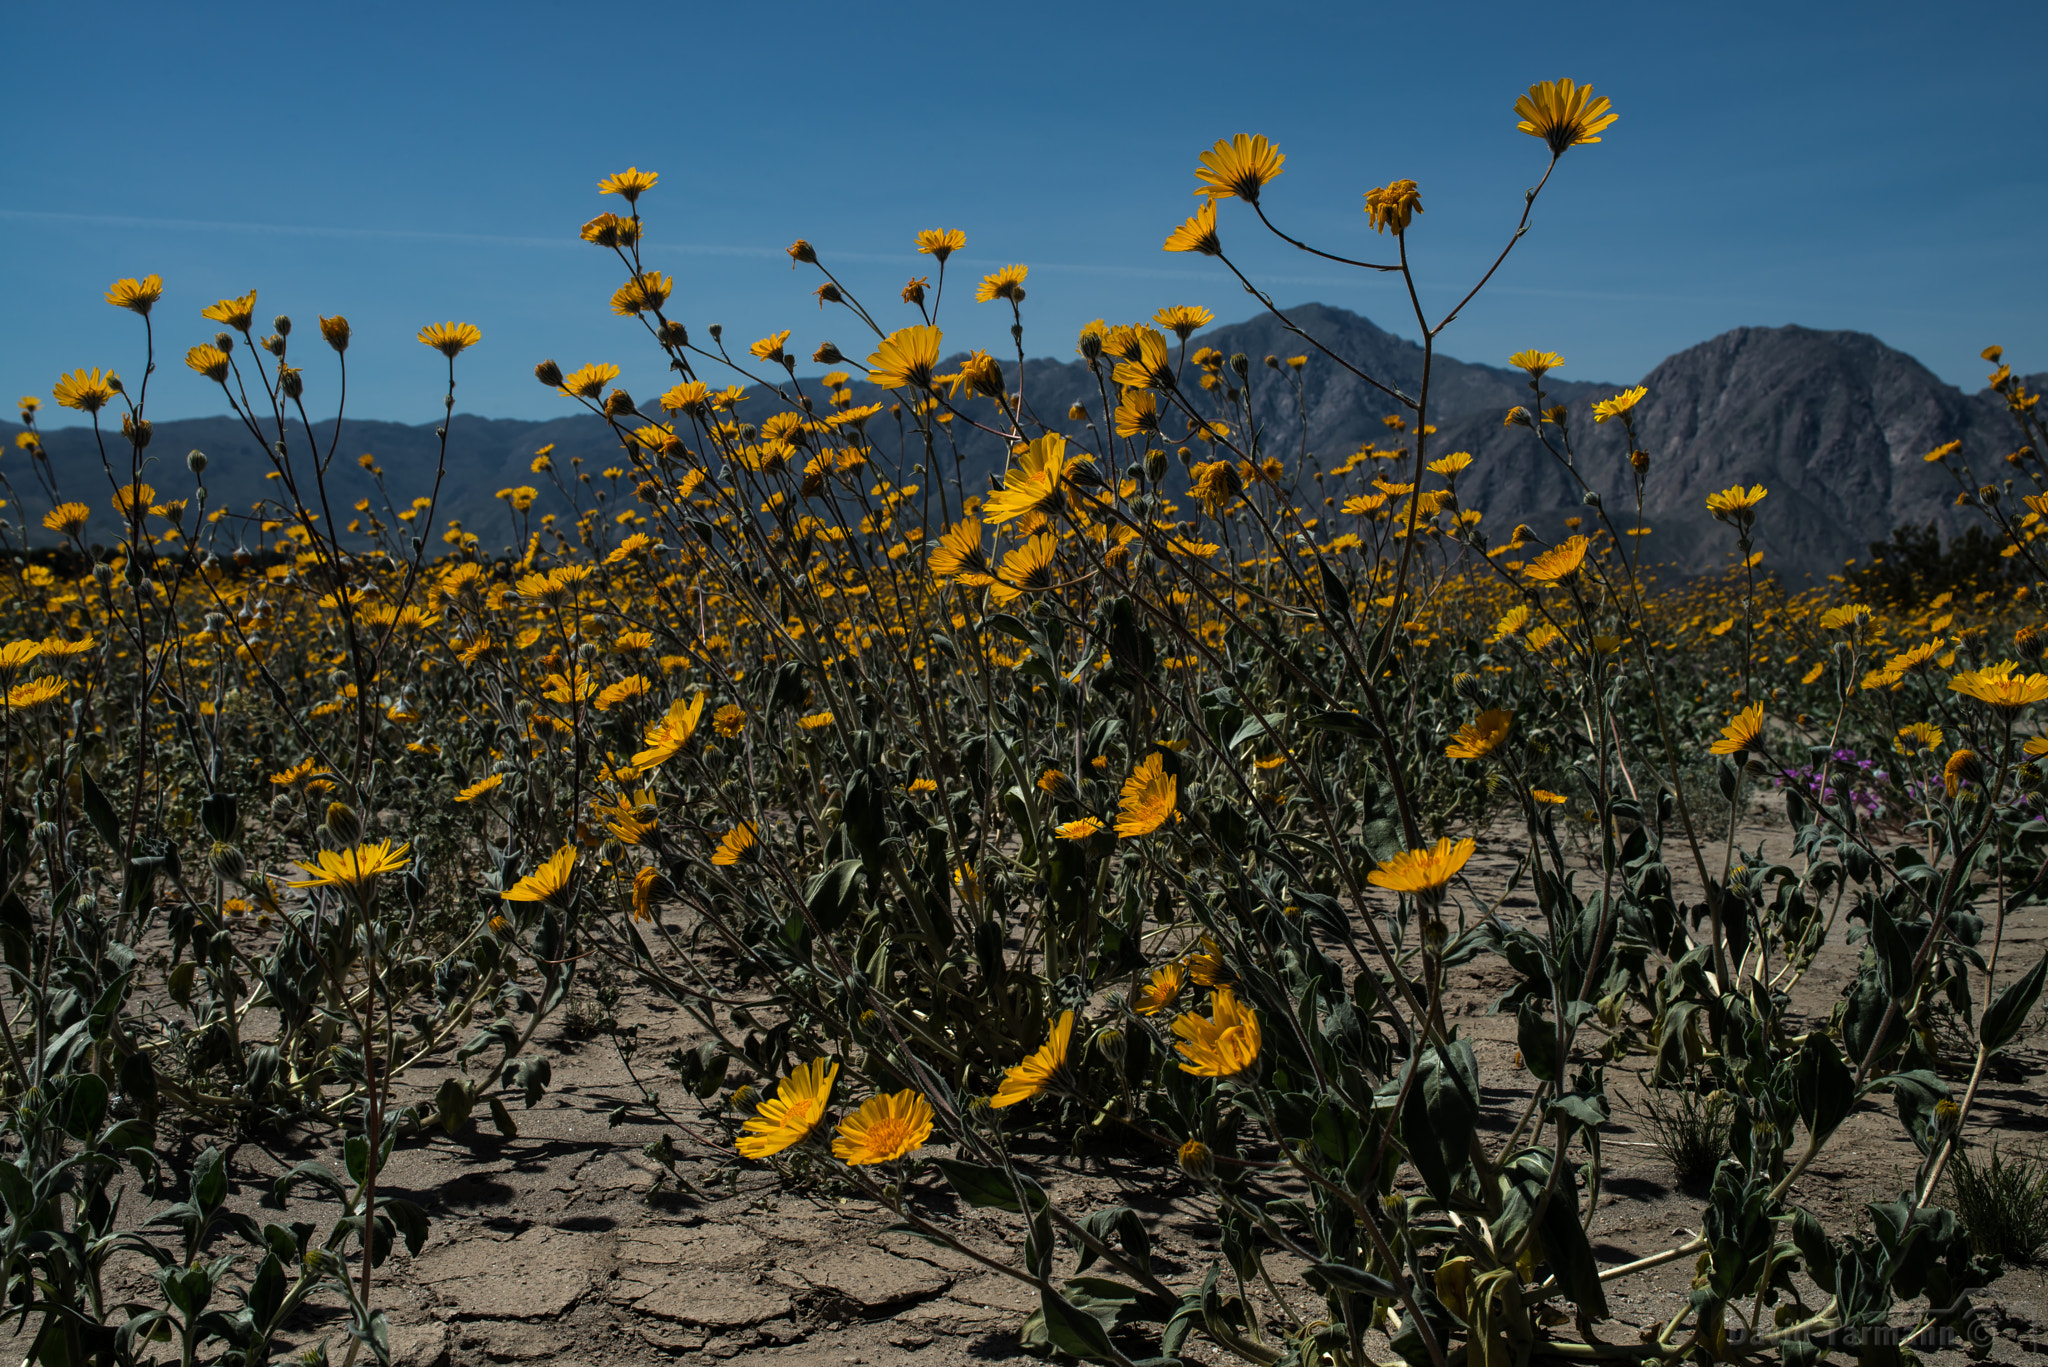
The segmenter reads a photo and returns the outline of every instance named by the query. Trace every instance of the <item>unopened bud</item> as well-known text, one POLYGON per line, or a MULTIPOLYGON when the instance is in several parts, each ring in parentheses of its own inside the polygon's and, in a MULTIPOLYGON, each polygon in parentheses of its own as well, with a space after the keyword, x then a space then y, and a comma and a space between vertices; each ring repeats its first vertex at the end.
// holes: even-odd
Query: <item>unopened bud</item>
POLYGON ((204 452, 194 449, 188 452, 186 462, 189 470, 196 475, 202 474, 207 467, 208 458, 204 452))
POLYGON ((325 816, 325 827, 341 844, 354 845, 360 841, 363 832, 362 819, 355 809, 340 801, 329 803, 325 816))
POLYGON ((1195 1181, 1205 1183, 1213 1180, 1215 1173, 1213 1154, 1207 1145, 1198 1140, 1190 1139, 1181 1146, 1178 1152, 1178 1165, 1184 1174, 1195 1181))
POLYGON ((209 852, 209 864, 215 875, 224 881, 239 884, 244 881, 247 872, 245 856, 235 845, 223 841, 214 843, 209 852))
POLYGON ((534 374, 539 383, 550 388, 557 388, 562 384, 564 376, 559 366, 552 358, 535 365, 534 374))

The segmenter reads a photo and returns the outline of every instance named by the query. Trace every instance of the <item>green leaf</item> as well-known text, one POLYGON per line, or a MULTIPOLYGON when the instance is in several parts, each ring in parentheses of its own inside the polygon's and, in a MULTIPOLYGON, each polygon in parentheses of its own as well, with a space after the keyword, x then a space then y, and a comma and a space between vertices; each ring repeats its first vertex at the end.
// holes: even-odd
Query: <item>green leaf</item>
POLYGON ((1394 1284, 1386 1278, 1343 1263, 1331 1262, 1318 1262, 1305 1271, 1304 1276, 1320 1288, 1370 1296, 1380 1300, 1392 1300, 1399 1294, 1394 1284))
POLYGON ((1517 1042, 1525 1065, 1533 1076, 1542 1082, 1555 1083, 1558 1079, 1557 1029, 1554 1022, 1540 1011, 1535 996, 1524 998, 1517 1012, 1517 1042))
POLYGON ((1807 1035, 1794 1069, 1800 1115, 1815 1140, 1824 1139, 1840 1126, 1853 1108, 1856 1092, 1854 1078, 1831 1039, 1816 1031, 1807 1035))
POLYGON ((210 1146, 197 1157, 192 1176, 192 1199, 202 1211, 210 1211, 218 1207, 226 1198, 228 1182, 223 1155, 217 1148, 210 1146))
POLYGON ((860 859, 841 860, 813 877, 806 890, 806 905, 812 918, 823 932, 829 933, 839 928, 859 902, 859 877, 864 866, 860 859))
MULTIPOLYGON (((954 1159, 934 1158, 929 1161, 941 1171, 959 1196, 971 1206, 1023 1213, 1017 1194, 1017 1186, 1001 1169, 954 1159)), ((1035 1183, 1027 1178, 1019 1178, 1035 1207, 1042 1207, 1043 1201, 1035 1183)))
POLYGON ((1094 1314, 1076 1307, 1056 1291, 1046 1290, 1040 1294, 1045 1328, 1054 1347, 1073 1356, 1087 1360, 1115 1361, 1117 1355, 1102 1321, 1094 1314))
POLYGON ((112 853, 119 857, 125 854, 118 818, 112 806, 89 772, 81 767, 78 771, 81 779, 81 800, 88 820, 112 853))
POLYGON ((1980 1041, 1987 1052, 1995 1053, 2009 1043, 2018 1033, 2043 990, 2044 978, 2048 978, 2048 954, 2044 954, 2030 970, 2001 990, 1985 1011, 1980 1026, 1980 1041))

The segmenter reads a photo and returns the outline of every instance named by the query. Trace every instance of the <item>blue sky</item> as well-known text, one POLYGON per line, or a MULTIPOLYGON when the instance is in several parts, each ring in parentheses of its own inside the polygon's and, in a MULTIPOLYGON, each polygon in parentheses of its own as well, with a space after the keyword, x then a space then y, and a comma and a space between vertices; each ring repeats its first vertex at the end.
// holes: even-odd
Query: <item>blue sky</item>
MULTIPOLYGON (((96 6, 89 27, 76 6, 21 1, 0 24, 11 52, 0 208, 0 389, 46 396, 58 372, 89 364, 140 374, 140 326, 100 298, 113 278, 158 271, 166 280, 151 412, 161 419, 221 412, 216 390, 176 361, 214 330, 197 311, 220 296, 259 288, 259 315, 293 314, 313 412, 332 408, 332 366, 311 327, 318 312, 351 318, 350 413, 425 423, 439 416, 439 360, 412 339, 423 323, 475 321, 485 341, 461 360, 461 411, 542 418, 571 410, 530 378, 539 358, 620 363, 630 387, 661 387, 651 344, 606 304, 623 271, 575 229, 616 200, 596 194, 597 180, 630 164, 662 174, 645 200, 650 262, 676 277, 673 313, 698 337, 714 321, 738 344, 787 326, 805 353, 825 338, 865 356, 870 338, 845 310, 815 306, 816 273, 790 269, 783 246, 805 236, 890 326, 913 320, 896 301, 921 227, 964 229, 949 286, 1013 261, 1029 264, 1026 351, 1068 356, 1080 324, 1197 303, 1234 322, 1256 308, 1215 262, 1163 254, 1160 241, 1191 209, 1195 156, 1219 136, 1264 132, 1289 158, 1265 201, 1280 225, 1336 253, 1373 253, 1359 195, 1396 177, 1419 180, 1425 209, 1409 236, 1426 302, 1445 308, 1498 251, 1545 155, 1513 126, 1512 99, 1533 80, 1569 75, 1612 97, 1620 117, 1602 144, 1568 153, 1508 267, 1442 339, 1449 354, 1496 363, 1528 344, 1563 352, 1567 378, 1633 381, 1668 354, 1735 326, 1793 324, 1869 331, 1969 389, 1981 386, 1980 347, 2001 341, 2022 370, 2048 369, 2040 225, 2048 212, 2040 145, 2048 98, 2035 71, 2048 14, 2023 6, 1974 28, 1956 10, 1885 4, 1097 6, 540 5, 96 6)), ((1412 337, 1416 325, 1396 281, 1324 264, 1268 239, 1240 204, 1224 203, 1224 243, 1280 302, 1327 301, 1412 337)), ((1008 312, 948 288, 949 345, 1008 349, 1008 312)))

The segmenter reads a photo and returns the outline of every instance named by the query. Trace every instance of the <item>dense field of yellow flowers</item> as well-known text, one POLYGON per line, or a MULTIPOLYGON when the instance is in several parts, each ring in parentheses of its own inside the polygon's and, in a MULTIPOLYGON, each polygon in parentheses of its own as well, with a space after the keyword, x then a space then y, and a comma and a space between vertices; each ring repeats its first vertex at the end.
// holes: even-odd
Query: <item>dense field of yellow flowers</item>
MULTIPOLYGON (((1339 458, 1274 454, 1242 357, 1194 343, 1206 309, 1084 329, 1077 350, 1100 382, 1082 443, 1035 422, 1018 358, 946 357, 939 310, 958 231, 925 231, 892 328, 802 240, 788 252, 874 340, 864 374, 891 402, 856 402, 853 361, 827 346, 808 381, 782 331, 735 353, 666 312, 674 282, 641 256, 650 171, 603 180, 620 204, 581 231, 628 273, 612 299, 678 379, 651 402, 616 388, 617 365, 536 366, 539 382, 611 426, 632 507, 604 507, 545 449, 504 501, 527 520, 546 481, 576 513, 528 522, 516 561, 435 518, 442 477, 368 501, 328 506, 335 447, 305 448, 307 399, 346 364, 350 325, 326 316, 303 368, 288 317, 258 324, 255 291, 203 311, 220 330, 184 353, 272 455, 275 498, 254 510, 209 506, 201 454, 176 481, 148 451, 147 389, 95 368, 62 377, 54 400, 92 417, 105 470, 53 470, 24 398, 22 452, 51 501, 44 551, 8 561, 0 946, 8 970, 3 1260, 34 1362, 268 1362, 279 1330, 310 1296, 347 1310, 349 1356, 384 1357, 376 1267, 428 1220, 377 1180, 398 1138, 487 1120, 510 1135, 552 1078, 535 1033, 595 961, 689 1012, 706 1043, 677 1064, 691 1092, 727 1099, 732 1159, 859 1188, 915 1230, 1025 1281, 1041 1299, 1025 1343, 1096 1362, 1167 1361, 1194 1335, 1249 1363, 1367 1363, 1369 1335, 1412 1364, 1811 1356, 1818 1336, 1918 1305, 1921 1329, 1954 1324, 1991 1271, 1935 1195, 1988 1063, 2020 1033, 2045 968, 1998 962, 2006 911, 2040 895, 2040 633, 2025 585, 1883 599, 1849 581, 1788 598, 1750 544, 1769 490, 1731 487, 1708 504, 1729 531, 1726 576, 1658 588, 1640 505, 1503 533, 1458 497, 1469 454, 1431 449, 1430 394, 1387 387, 1307 334, 1280 370, 1332 364, 1385 391, 1385 433, 1339 458), (1725 1099, 1733 1122, 1696 1238, 1603 1268, 1585 1234, 1613 1065, 1725 1099), (1012 1154, 1012 1135, 1115 1129, 1214 1197, 1219 1261, 1188 1286, 1161 1280, 1135 1214, 1070 1215, 1012 1154), (188 1173, 155 1173, 159 1127, 251 1130, 312 1120, 348 1130, 346 1172, 310 1166, 288 1184, 325 1222, 261 1226, 226 1209, 217 1150, 188 1173), (1926 1164, 1871 1238, 1824 1228, 1797 1203, 1800 1180, 1860 1095, 1889 1091, 1926 1164), (1481 1068, 1442 1005, 1451 966, 1499 955, 1533 1096, 1504 1144, 1480 1143, 1481 1068), (1694 1294, 1655 1336, 1618 1348, 1597 1339, 1608 1281, 1683 1257, 1699 1260, 1694 1294), (1832 1020, 1795 1031, 1784 995, 1847 909, 1869 927, 1864 969, 1832 1020), (927 477, 951 423, 999 434, 1011 464, 983 490, 927 477), (1252 1294, 1273 1248, 1303 1259, 1319 1316, 1261 1320, 1252 1294), (1798 858, 1741 867, 1734 834, 1755 793, 1778 794, 1798 858), (974 1248, 929 1197, 941 1191, 1023 1222, 1021 1262, 974 1248), (1464 870, 1479 845, 1509 855, 1542 920, 1512 927, 1464 870), (106 1194, 129 1167, 179 1191, 168 1222, 140 1228, 106 1194), (160 1303, 111 1303, 101 1276, 116 1249, 155 1259, 160 1303), (1975 1066, 1953 1087, 1928 1051, 1937 1004, 1968 1021, 1975 1066), (465 1072, 408 1101, 407 1071, 454 1056, 465 1072), (123 519, 117 547, 85 544, 91 503, 123 519)), ((1211 258, 1270 309, 1224 248, 1223 213, 1265 230, 1282 153, 1243 134, 1201 154, 1198 209, 1163 245, 1211 258)), ((1515 113, 1548 156, 1504 260, 1563 156, 1615 122, 1606 100, 1563 80, 1532 86, 1515 113)), ((1466 301, 1432 315, 1408 275, 1421 190, 1401 179, 1364 196, 1383 261, 1326 260, 1408 279, 1426 355, 1466 301)), ((1544 392, 1555 354, 1521 351, 1530 457, 1573 464, 1568 416, 1544 392)), ((1984 485, 1938 449, 2029 570, 2041 498, 1984 485)), ((142 325, 149 373, 162 283, 153 275, 108 291, 142 325)), ((456 369, 480 332, 450 321, 419 333, 447 364, 449 444, 456 369)), ((2001 369, 2029 477, 2042 467, 2034 398, 2001 369)), ((1637 387, 1592 408, 1626 430, 1639 493, 1656 469, 1633 437, 1637 387)), ((1023 315, 1023 265, 981 279, 974 301, 1023 315)))

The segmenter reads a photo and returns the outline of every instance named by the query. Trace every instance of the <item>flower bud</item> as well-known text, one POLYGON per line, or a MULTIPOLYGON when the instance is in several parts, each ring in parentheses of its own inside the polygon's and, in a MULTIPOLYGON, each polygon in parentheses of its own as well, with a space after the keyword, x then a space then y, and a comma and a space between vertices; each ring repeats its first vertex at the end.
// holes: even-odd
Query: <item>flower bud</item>
POLYGON ((281 335, 273 334, 261 339, 260 345, 273 356, 281 357, 286 349, 286 341, 281 335))
POLYGON ((709 325, 708 331, 713 340, 718 342, 722 337, 722 324, 713 323, 709 325))
POLYGON ((1214 1179, 1215 1169, 1212 1151, 1199 1140, 1189 1139, 1178 1150, 1178 1165, 1185 1175, 1198 1182, 1206 1183, 1214 1179))
POLYGON ((785 250, 794 263, 814 264, 818 260, 813 246, 807 240, 798 239, 785 250))
POLYGON ((1115 1068, 1121 1068, 1126 1054, 1126 1042, 1122 1030, 1112 1026, 1099 1030, 1094 1037, 1094 1045, 1105 1061, 1115 1068))
POLYGON ((234 345, 234 338, 232 333, 225 331, 216 332, 214 340, 214 345, 223 352, 231 352, 234 345))
POLYGON ((336 840, 345 845, 353 845, 361 841, 363 830, 362 819, 355 809, 340 801, 334 801, 328 805, 325 816, 325 828, 336 840))
POLYGON ((1149 483, 1156 484, 1165 478, 1169 468, 1167 452, 1154 448, 1147 451, 1144 462, 1144 474, 1149 483))
POLYGON ((129 415, 123 415, 122 428, 124 436, 136 449, 146 448, 151 440, 152 426, 149 420, 136 418, 129 415))
POLYGON ((657 334, 657 339, 664 347, 681 347, 687 345, 688 338, 686 329, 681 323, 670 320, 662 322, 657 334))
POLYGON ((557 388, 562 384, 564 376, 558 364, 553 359, 546 359, 534 367, 535 378, 543 385, 550 388, 557 388))
POLYGON ((273 329, 281 336, 288 336, 292 328, 291 320, 288 315, 279 314, 273 318, 273 329))
POLYGON ((339 353, 345 352, 349 343, 351 335, 350 326, 345 316, 336 315, 331 317, 321 316, 319 322, 320 330, 323 337, 333 350, 339 353))
POLYGON ((819 364, 835 364, 846 359, 834 343, 828 341, 821 344, 814 352, 812 358, 813 362, 819 364))
POLYGON ((615 388, 608 395, 605 402, 604 410, 608 417, 621 417, 632 414, 635 409, 635 404, 630 393, 622 389, 615 388))
POLYGON ((188 468, 195 475, 203 474, 208 464, 208 458, 204 452, 194 449, 189 451, 186 460, 188 468))
POLYGON ((245 881, 247 871, 245 857, 238 847, 225 841, 213 843, 209 852, 209 864, 215 875, 224 881, 239 884, 245 881))

